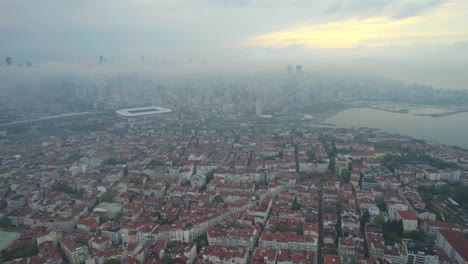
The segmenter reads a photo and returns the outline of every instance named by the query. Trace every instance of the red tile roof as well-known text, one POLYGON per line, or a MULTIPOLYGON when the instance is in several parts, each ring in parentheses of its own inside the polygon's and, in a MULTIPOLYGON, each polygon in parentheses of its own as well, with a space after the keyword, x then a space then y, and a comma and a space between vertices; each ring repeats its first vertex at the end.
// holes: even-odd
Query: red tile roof
POLYGON ((455 250, 465 261, 468 261, 468 241, 463 234, 457 231, 445 230, 439 230, 440 233, 455 250))
POLYGON ((403 220, 417 220, 417 218, 415 214, 413 212, 409 211, 398 211, 398 213, 403 220))

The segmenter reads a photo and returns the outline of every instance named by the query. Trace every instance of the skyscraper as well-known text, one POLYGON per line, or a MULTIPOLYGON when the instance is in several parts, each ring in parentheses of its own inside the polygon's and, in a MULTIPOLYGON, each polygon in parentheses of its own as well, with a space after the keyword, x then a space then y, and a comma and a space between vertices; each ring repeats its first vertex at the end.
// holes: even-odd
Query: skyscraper
POLYGON ((13 63, 12 58, 10 57, 6 57, 6 64, 7 66, 11 66, 13 63))
POLYGON ((256 115, 259 116, 263 115, 263 110, 262 103, 260 99, 257 99, 256 102, 256 115))
POLYGON ((288 74, 292 74, 293 70, 293 66, 291 65, 287 65, 287 70, 288 74))
POLYGON ((296 65, 296 73, 301 73, 302 71, 302 65, 296 65))
POLYGON ((104 60, 104 57, 103 56, 99 56, 99 63, 102 64, 104 60))

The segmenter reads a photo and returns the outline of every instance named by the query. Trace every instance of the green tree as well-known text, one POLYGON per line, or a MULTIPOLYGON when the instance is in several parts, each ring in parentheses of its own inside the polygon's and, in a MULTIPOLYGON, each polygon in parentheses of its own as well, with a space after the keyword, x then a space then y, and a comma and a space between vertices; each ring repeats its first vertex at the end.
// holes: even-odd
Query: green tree
POLYGON ((378 198, 375 200, 376 202, 377 207, 381 210, 379 211, 385 211, 387 210, 386 205, 386 203, 384 199, 382 198, 378 198))
POLYGON ((104 262, 104 264, 120 264, 122 263, 118 260, 114 258, 110 259, 104 262))
POLYGON ((291 210, 296 211, 300 210, 300 206, 302 206, 298 203, 297 199, 297 195, 294 199, 293 204, 291 208, 291 210))
POLYGON ((7 228, 11 226, 12 220, 8 217, 5 216, 5 217, 0 218, 0 228, 7 228))
POLYGON ((297 236, 298 235, 302 236, 304 233, 303 226, 301 225, 297 227, 293 230, 296 232, 297 236))
POLYGON ((343 183, 349 183, 351 174, 349 170, 347 169, 343 169, 341 172, 341 176, 340 174, 343 183))
POLYGON ((224 201, 221 195, 216 195, 213 200, 213 203, 223 203, 224 201))
POLYGON ((99 220, 99 224, 101 225, 105 223, 109 220, 109 217, 104 215, 102 216, 100 216, 99 220))
POLYGON ((208 184, 214 177, 215 170, 211 170, 211 171, 207 173, 206 178, 206 183, 208 184))
POLYGON ((88 240, 85 239, 80 237, 78 237, 74 239, 74 242, 77 244, 84 246, 88 246, 88 240))
POLYGON ((385 217, 383 215, 379 215, 374 218, 374 223, 376 224, 383 225, 385 222, 385 217))
POLYGON ((102 203, 103 202, 112 203, 114 199, 113 195, 111 194, 113 193, 105 192, 101 197, 100 199, 102 203))
POLYGON ((366 226, 364 225, 370 221, 370 215, 368 211, 365 211, 361 219, 361 226, 366 226))
POLYGON ((207 240, 203 239, 201 239, 198 244, 200 248, 202 248, 208 245, 208 244, 207 240))
POLYGON ((173 258, 172 256, 168 254, 164 254, 162 258, 161 259, 162 263, 165 264, 172 264, 173 262, 173 258))
POLYGON ((277 158, 282 159, 284 158, 284 154, 282 151, 278 152, 277 157, 277 158))
POLYGON ((70 186, 64 183, 57 183, 52 186, 52 190, 55 191, 61 191, 66 193, 73 194, 75 193, 75 190, 70 186))
POLYGON ((397 230, 397 234, 401 237, 403 236, 404 230, 403 221, 400 219, 397 223, 397 227, 396 225, 397 230))
POLYGON ((316 155, 314 151, 310 150, 309 149, 306 153, 306 154, 308 157, 308 161, 311 162, 315 162, 316 160, 316 155))
POLYGON ((161 166, 165 166, 165 163, 162 161, 154 159, 152 159, 148 164, 150 168, 161 167, 161 166))
POLYGON ((5 262, 20 258, 27 258, 37 254, 37 248, 31 245, 28 245, 24 246, 18 247, 8 250, 4 250, 1 252, 2 258, 5 262))
POLYGON ((115 220, 113 221, 118 221, 123 215, 123 211, 121 210, 119 211, 115 214, 115 215, 113 219, 115 220))
POLYGON ((398 235, 398 234, 391 232, 393 233, 389 233, 385 235, 384 234, 384 238, 389 241, 396 243, 399 243, 401 240, 399 236, 398 235))

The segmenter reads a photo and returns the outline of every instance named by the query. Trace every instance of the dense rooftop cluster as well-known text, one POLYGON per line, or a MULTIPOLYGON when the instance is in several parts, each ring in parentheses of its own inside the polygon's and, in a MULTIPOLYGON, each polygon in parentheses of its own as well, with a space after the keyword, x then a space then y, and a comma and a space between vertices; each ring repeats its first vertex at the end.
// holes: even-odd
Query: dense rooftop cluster
POLYGON ((468 229, 465 225, 467 202, 456 198, 464 193, 457 184, 468 183, 468 151, 429 142, 423 142, 370 129, 319 128, 281 124, 274 125, 209 123, 188 125, 180 123, 175 114, 162 119, 156 124, 133 127, 119 121, 98 132, 71 133, 64 137, 40 136, 26 143, 15 137, 1 137, 0 162, 0 185, 2 234, 13 234, 10 239, 1 242, 3 263, 108 263, 112 261, 126 263, 384 263, 463 263, 468 261, 466 239, 463 235, 468 229), (426 194, 431 187, 439 194, 431 198, 426 194))

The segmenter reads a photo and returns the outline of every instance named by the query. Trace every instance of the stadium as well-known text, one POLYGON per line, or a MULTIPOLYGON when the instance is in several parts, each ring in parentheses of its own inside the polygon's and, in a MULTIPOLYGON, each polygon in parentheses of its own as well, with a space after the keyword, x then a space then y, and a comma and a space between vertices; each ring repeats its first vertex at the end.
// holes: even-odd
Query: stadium
POLYGON ((173 111, 171 110, 163 107, 157 106, 152 106, 148 107, 132 108, 117 110, 116 113, 117 115, 122 118, 130 122, 139 121, 149 121, 153 120, 162 114, 169 113, 173 111))

